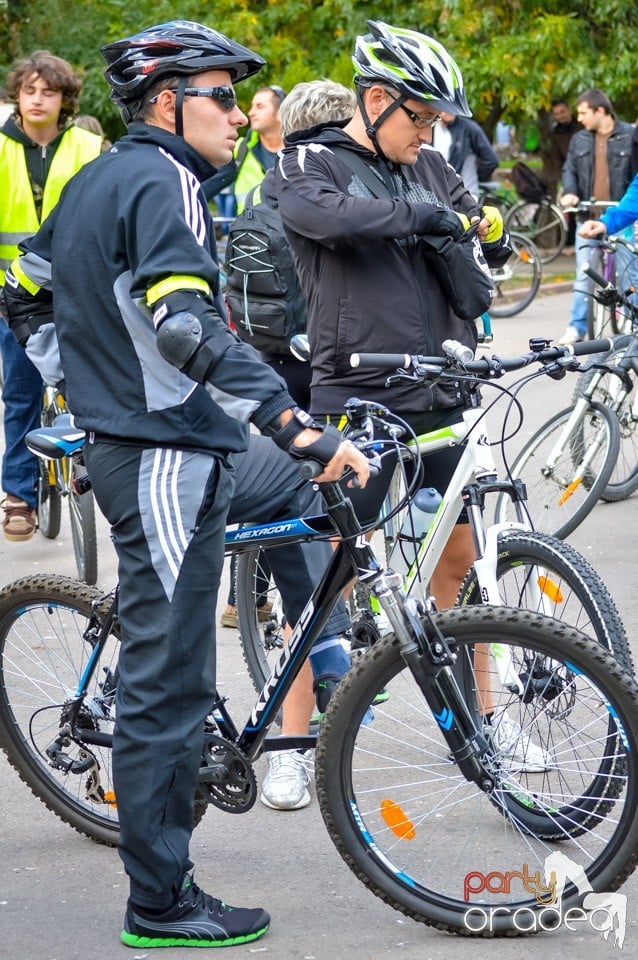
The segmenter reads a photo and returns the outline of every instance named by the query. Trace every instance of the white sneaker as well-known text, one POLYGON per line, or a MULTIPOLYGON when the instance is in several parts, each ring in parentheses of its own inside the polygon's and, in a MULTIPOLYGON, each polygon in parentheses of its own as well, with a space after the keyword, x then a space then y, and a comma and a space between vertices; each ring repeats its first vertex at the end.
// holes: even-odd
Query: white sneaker
POLYGON ((313 769, 313 758, 312 749, 302 753, 296 750, 286 750, 269 753, 269 768, 262 784, 260 799, 269 809, 294 810, 306 807, 310 802, 310 794, 307 788, 313 769))
POLYGON ((574 326, 569 325, 566 329, 562 337, 558 341, 558 345, 571 345, 577 342, 581 342, 584 338, 577 330, 574 326))
POLYGON ((551 767, 551 755, 540 747, 534 744, 528 734, 523 733, 520 724, 509 717, 504 711, 495 713, 490 724, 486 724, 484 732, 497 752, 496 758, 501 764, 512 772, 539 773, 543 772, 551 767))

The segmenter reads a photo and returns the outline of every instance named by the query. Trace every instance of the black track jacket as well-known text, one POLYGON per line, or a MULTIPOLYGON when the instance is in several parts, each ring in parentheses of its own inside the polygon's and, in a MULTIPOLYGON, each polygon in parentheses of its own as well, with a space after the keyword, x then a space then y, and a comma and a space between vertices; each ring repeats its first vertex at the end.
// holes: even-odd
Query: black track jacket
POLYGON ((243 343, 229 330, 220 294, 214 232, 200 183, 215 171, 184 139, 153 125, 136 122, 110 150, 82 169, 65 187, 59 203, 36 236, 21 245, 20 267, 36 286, 53 290, 55 325, 66 384, 66 396, 78 426, 99 436, 136 444, 194 449, 220 454, 246 449, 248 421, 260 428, 293 403, 282 381, 251 347, 243 343), (146 290, 166 280, 175 288, 175 277, 199 278, 210 286, 213 307, 201 321, 219 359, 207 388, 199 385, 159 355, 151 313, 146 304, 146 290))

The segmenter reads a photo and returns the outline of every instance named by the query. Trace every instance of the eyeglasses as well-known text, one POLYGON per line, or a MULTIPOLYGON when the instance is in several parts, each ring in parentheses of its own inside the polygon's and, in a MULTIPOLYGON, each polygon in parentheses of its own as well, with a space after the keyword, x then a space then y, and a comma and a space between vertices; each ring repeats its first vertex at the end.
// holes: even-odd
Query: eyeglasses
POLYGON ((430 128, 437 124, 440 119, 439 115, 432 117, 424 117, 409 109, 404 104, 399 105, 418 129, 430 128))
MULTIPOLYGON (((232 86, 219 86, 215 87, 185 87, 183 96, 206 97, 216 100, 225 111, 230 112, 237 105, 237 101, 235 91, 232 86)), ((159 94, 149 99, 149 103, 153 103, 157 101, 159 94)), ((176 88, 168 88, 170 92, 177 93, 176 88)))
MULTIPOLYGON (((440 114, 433 117, 424 117, 409 109, 403 104, 399 104, 400 108, 404 111, 418 129, 431 128, 440 120, 440 114)), ((391 97, 395 103, 398 98, 391 97)))

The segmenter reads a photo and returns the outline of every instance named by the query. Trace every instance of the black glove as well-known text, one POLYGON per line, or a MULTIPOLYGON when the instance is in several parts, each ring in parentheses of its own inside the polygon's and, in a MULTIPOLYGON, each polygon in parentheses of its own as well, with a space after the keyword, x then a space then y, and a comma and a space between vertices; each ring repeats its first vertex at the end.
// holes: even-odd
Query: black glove
POLYGON ((452 211, 442 208, 434 211, 428 220, 426 227, 422 232, 424 234, 439 236, 451 236, 454 240, 458 240, 463 234, 465 230, 464 226, 459 216, 452 211))
POLYGON ((38 330, 40 326, 53 322, 53 303, 52 292, 40 288, 36 294, 29 293, 19 282, 9 267, 5 275, 5 285, 3 289, 3 298, 2 311, 16 339, 21 346, 25 346, 30 335, 38 330))

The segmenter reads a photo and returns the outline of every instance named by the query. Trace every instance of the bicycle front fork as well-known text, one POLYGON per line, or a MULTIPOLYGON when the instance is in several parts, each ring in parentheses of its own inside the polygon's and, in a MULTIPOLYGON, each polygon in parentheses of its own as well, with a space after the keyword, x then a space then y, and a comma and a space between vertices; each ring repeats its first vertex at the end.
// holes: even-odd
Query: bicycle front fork
POLYGON ((384 574, 375 588, 379 601, 389 620, 399 641, 401 654, 420 689, 450 749, 450 757, 468 781, 476 783, 483 792, 490 793, 495 787, 495 780, 480 759, 488 751, 488 743, 482 731, 478 730, 457 683, 452 669, 456 659, 443 636, 433 623, 431 637, 424 630, 421 620, 423 609, 416 598, 405 597, 400 587, 400 576, 396 574, 384 574))

